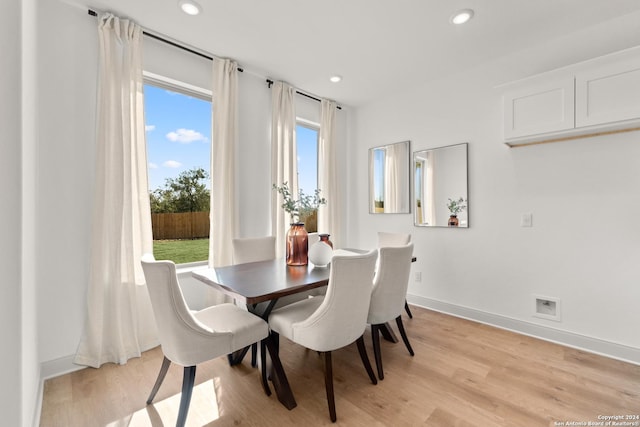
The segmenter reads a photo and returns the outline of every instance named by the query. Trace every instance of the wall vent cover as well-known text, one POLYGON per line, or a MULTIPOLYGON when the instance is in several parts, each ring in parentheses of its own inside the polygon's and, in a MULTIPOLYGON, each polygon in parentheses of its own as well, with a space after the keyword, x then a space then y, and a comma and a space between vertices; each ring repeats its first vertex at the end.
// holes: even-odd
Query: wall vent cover
POLYGON ((560 300, 556 298, 537 295, 534 295, 534 317, 537 317, 557 321, 561 321, 561 304, 560 300))

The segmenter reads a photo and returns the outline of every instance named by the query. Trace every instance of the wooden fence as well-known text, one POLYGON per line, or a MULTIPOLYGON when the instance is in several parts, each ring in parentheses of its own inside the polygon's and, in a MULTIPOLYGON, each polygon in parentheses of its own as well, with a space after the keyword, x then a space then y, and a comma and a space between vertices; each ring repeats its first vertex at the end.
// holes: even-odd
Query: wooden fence
POLYGON ((153 240, 178 239, 208 238, 210 229, 209 220, 209 212, 187 212, 185 213, 158 213, 152 214, 153 240))

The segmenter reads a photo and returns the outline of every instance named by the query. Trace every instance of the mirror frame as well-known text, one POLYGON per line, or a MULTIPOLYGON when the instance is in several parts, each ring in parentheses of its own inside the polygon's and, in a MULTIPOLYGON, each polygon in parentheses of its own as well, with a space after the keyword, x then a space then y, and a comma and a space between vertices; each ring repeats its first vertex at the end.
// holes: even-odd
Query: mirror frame
POLYGON ((407 214, 411 213, 411 180, 412 174, 411 147, 410 140, 407 140, 398 142, 375 147, 369 148, 368 153, 369 177, 369 191, 368 198, 370 214, 407 214), (401 144, 406 144, 406 156, 398 161, 398 166, 402 165, 407 168, 405 177, 406 179, 406 184, 402 182, 398 182, 394 193, 406 198, 406 203, 401 202, 401 205, 406 205, 406 208, 400 207, 400 209, 376 211, 375 202, 375 179, 376 173, 383 173, 382 178, 384 181, 384 170, 380 171, 376 170, 376 164, 374 158, 374 151, 395 146, 401 144))
MULTIPOLYGON (((411 167, 413 178, 413 192, 412 203, 414 213, 413 217, 414 221, 414 226, 421 227, 459 228, 469 228, 469 194, 468 161, 468 142, 455 144, 445 146, 430 148, 413 152, 411 167), (418 216, 423 206, 418 207, 418 200, 422 202, 418 197, 418 186, 416 185, 418 177, 416 175, 416 165, 417 157, 423 153, 452 148, 456 147, 464 147, 464 180, 459 180, 464 182, 465 191, 460 196, 466 200, 466 207, 465 212, 466 216, 466 220, 460 222, 460 224, 456 226, 449 225, 449 219, 443 224, 442 222, 431 225, 426 223, 422 223, 418 221, 418 216)), ((457 198, 459 196, 453 196, 457 198)))

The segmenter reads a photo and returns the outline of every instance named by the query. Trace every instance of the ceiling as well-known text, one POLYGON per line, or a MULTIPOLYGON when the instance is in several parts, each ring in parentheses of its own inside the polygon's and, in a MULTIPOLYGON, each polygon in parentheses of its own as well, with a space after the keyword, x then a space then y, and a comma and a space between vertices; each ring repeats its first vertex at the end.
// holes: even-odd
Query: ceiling
MULTIPOLYGON (((204 10, 199 16, 188 16, 180 11, 177 0, 96 0, 86 6, 133 19, 146 28, 218 56, 233 58, 248 72, 278 80, 283 80, 302 90, 352 106, 362 105, 395 90, 409 90, 412 85, 435 79, 546 43, 640 10, 640 2, 636 0, 316 0, 197 0, 204 10), (449 19, 454 12, 464 8, 473 8, 475 17, 466 24, 459 26, 450 25, 449 19), (344 79, 338 84, 329 82, 329 76, 340 74, 344 79)), ((564 56, 559 55, 550 65, 561 67, 564 56)), ((636 19, 635 27, 640 28, 640 19, 636 19)), ((640 44, 639 36, 631 45, 640 44)))

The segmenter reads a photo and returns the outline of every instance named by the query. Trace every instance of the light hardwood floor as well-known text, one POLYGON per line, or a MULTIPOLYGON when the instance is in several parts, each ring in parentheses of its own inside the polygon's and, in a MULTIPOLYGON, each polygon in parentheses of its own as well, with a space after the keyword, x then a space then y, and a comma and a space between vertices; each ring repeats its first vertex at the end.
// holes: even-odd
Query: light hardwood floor
MULTIPOLYGON (((402 343, 381 342, 386 379, 373 386, 362 366, 355 346, 334 352, 334 376, 338 425, 359 426, 556 426, 568 422, 599 422, 599 416, 616 415, 640 415, 640 366, 629 364, 412 306, 414 319, 403 319, 416 356, 411 358, 402 343)), ((162 360, 161 349, 156 348, 122 366, 105 365, 99 369, 86 369, 45 381, 41 426, 110 426, 173 426, 177 416, 183 368, 172 365, 154 403, 148 406, 144 403, 154 382, 162 360)), ((288 412, 273 396, 267 397, 262 391, 258 371, 250 367, 247 358, 241 366, 230 367, 224 357, 199 365, 187 425, 192 426, 307 426, 330 425, 325 396, 321 356, 281 338, 281 357, 299 406, 288 412)), ((369 355, 373 364, 370 335, 365 335, 369 355)), ((638 427, 640 420, 627 420, 638 427)))

